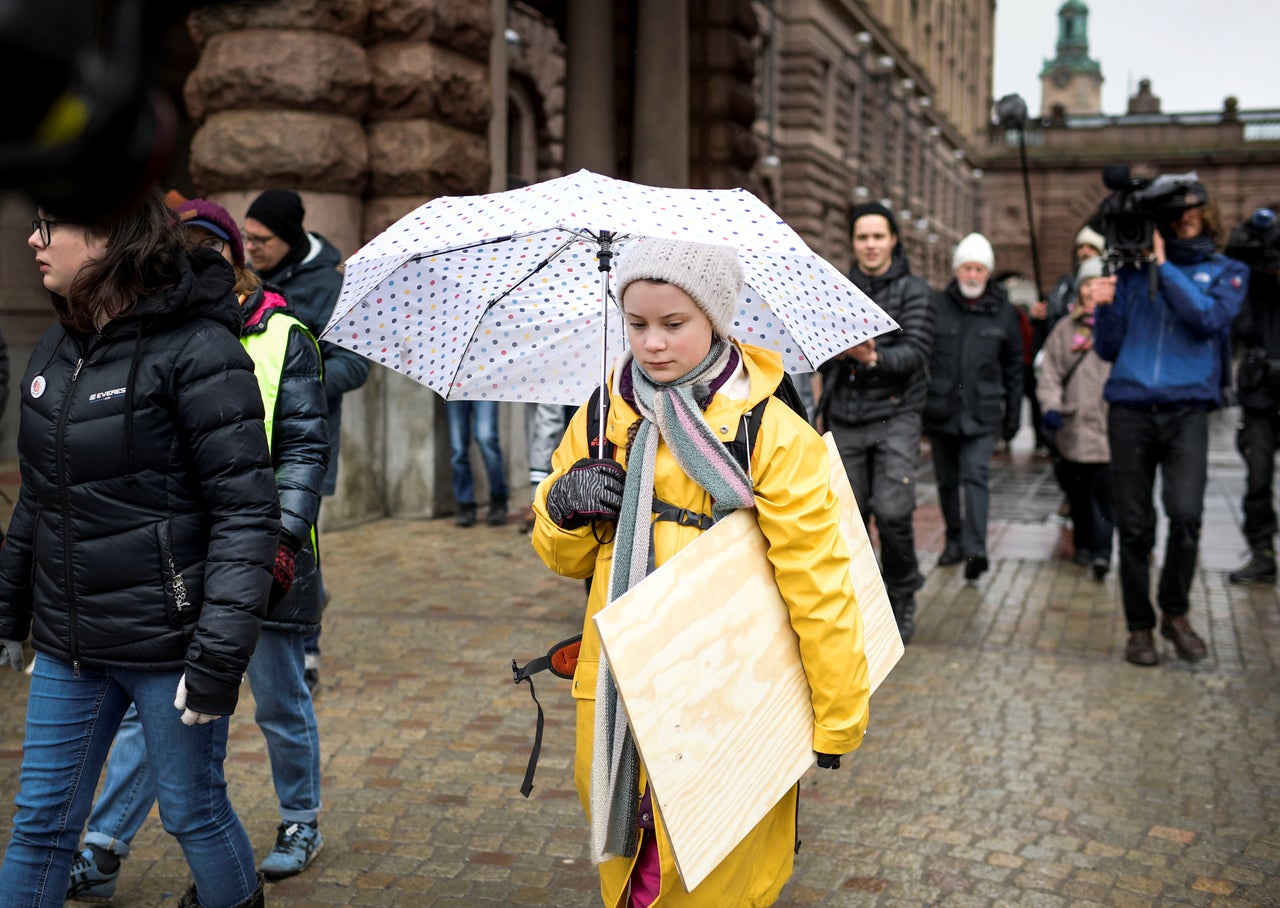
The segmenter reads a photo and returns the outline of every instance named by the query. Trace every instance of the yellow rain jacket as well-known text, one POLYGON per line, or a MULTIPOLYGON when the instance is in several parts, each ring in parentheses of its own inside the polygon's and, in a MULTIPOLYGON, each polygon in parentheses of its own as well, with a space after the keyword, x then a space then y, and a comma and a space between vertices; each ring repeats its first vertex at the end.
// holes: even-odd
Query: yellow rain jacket
MULTIPOLYGON (((779 589, 790 611, 812 696, 815 724, 813 747, 816 752, 845 754, 859 747, 867 725, 869 686, 861 623, 849 577, 849 555, 838 528, 839 505, 829 485, 829 460, 824 442, 803 419, 778 400, 765 409, 751 458, 759 526, 767 539, 779 589)), ((553 473, 537 488, 532 545, 554 572, 576 579, 594 575, 572 692, 577 704, 575 781, 583 807, 588 811, 596 684, 600 642, 592 618, 606 603, 613 546, 596 542, 590 526, 568 531, 557 527, 546 512, 546 496, 553 483, 579 459, 597 454, 588 448, 586 406, 578 410, 553 458, 553 473)), ((773 904, 791 873, 794 853, 797 791, 794 787, 692 893, 684 891, 660 815, 655 826, 661 862, 661 892, 654 906, 681 906, 764 906, 773 904)), ((720 389, 704 411, 705 420, 725 443, 734 439, 744 413, 763 403, 780 384, 784 373, 778 355, 749 345, 738 345, 743 357, 738 372, 720 389)), ((659 445, 655 467, 655 496, 678 507, 710 515, 713 503, 708 493, 684 474, 664 442, 659 445)), ((606 432, 625 468, 628 429, 640 416, 618 394, 614 375, 606 432)), ((654 556, 659 566, 702 532, 670 521, 654 522, 654 556)), ((616 858, 599 866, 605 906, 623 904, 634 858, 616 858)), ((732 771, 733 755, 726 755, 726 771, 732 771)), ((642 769, 640 791, 648 784, 642 769)))

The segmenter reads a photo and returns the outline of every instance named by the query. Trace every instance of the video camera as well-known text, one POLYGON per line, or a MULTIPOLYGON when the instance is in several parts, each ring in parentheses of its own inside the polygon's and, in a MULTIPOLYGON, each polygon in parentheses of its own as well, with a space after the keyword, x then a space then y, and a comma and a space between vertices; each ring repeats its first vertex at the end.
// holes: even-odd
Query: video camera
POLYGON ((1242 224, 1231 231, 1226 245, 1225 254, 1257 270, 1280 274, 1280 220, 1270 208, 1258 208, 1242 224))
POLYGON ((1107 246, 1107 273, 1113 273, 1117 268, 1126 264, 1138 265, 1149 261, 1155 231, 1159 226, 1176 220, 1188 209, 1206 204, 1208 200, 1207 190, 1195 171, 1184 174, 1163 174, 1152 179, 1132 177, 1128 166, 1120 165, 1103 168, 1103 182, 1112 192, 1101 204, 1091 224, 1105 238, 1107 246))

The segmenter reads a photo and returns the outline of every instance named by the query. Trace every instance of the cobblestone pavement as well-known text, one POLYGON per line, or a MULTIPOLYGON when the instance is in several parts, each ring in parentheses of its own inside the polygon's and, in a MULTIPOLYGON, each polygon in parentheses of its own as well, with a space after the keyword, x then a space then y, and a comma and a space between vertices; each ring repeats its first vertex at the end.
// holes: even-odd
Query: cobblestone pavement
MULTIPOLYGON (((919 631, 903 659, 873 699, 869 737, 838 773, 810 773, 802 780, 801 853, 780 904, 790 906, 1280 906, 1280 609, 1275 588, 1233 588, 1225 578, 1245 554, 1237 523, 1243 476, 1225 412, 1215 422, 1209 498, 1192 621, 1210 643, 1211 657, 1197 666, 1178 662, 1166 647, 1158 668, 1136 669, 1120 659, 1124 636, 1115 571, 1101 584, 1074 563, 1048 464, 1031 456, 1027 432, 992 465, 991 572, 968 584, 957 568, 934 568, 942 534, 928 466, 922 473, 918 542, 929 578, 920 596, 919 631)), ((331 589, 318 705, 324 752, 324 851, 307 874, 268 886, 269 905, 598 906, 583 819, 571 783, 572 707, 565 681, 537 681, 548 723, 533 797, 518 794, 536 715, 526 687, 513 687, 508 666, 579 630, 582 585, 551 575, 535 557, 514 513, 509 527, 458 530, 448 521, 386 521, 325 535, 326 581, 331 589)), ((277 816, 264 749, 247 696, 233 723, 228 772, 234 802, 262 856, 272 843, 277 816)), ((171 905, 188 880, 180 851, 152 818, 122 871, 117 907, 171 905)), ((0 680, 0 823, 8 824, 19 758, 25 684, 15 675, 0 680)))

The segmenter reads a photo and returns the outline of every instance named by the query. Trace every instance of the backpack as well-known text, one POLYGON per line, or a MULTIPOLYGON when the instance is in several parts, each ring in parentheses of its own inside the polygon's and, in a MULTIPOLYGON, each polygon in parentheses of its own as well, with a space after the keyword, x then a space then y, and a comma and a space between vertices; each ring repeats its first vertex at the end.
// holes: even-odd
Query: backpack
MULTIPOLYGON (((549 670, 556 676, 571 680, 575 672, 581 640, 580 634, 554 644, 545 655, 529 661, 522 668, 514 658, 511 665, 514 683, 528 682, 537 711, 535 737, 525 775, 520 790, 523 796, 529 797, 533 787, 532 780, 540 754, 544 727, 544 712, 536 696, 532 676, 544 670, 549 670)), ((725 446, 746 473, 750 474, 749 462, 767 403, 767 398, 762 404, 747 412, 740 423, 737 436, 725 446)), ((603 421, 600 403, 601 388, 597 387, 588 402, 587 436, 590 448, 603 451, 597 456, 610 457, 614 451, 614 445, 602 436, 601 425, 607 422, 609 399, 604 397, 603 421)), ((704 531, 712 526, 711 517, 676 507, 655 497, 653 501, 655 521, 668 520, 687 526, 695 526, 704 531)), ((808 422, 807 409, 790 376, 784 373, 782 381, 771 396, 780 400, 808 422)))

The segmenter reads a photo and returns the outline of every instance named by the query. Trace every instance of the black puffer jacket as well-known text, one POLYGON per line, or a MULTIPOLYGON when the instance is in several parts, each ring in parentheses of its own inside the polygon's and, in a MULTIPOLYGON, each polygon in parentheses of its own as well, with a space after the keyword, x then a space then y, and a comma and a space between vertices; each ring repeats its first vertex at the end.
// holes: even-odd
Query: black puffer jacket
POLYGON ((287 594, 270 605, 262 627, 285 632, 313 632, 320 619, 323 602, 312 531, 320 510, 320 491, 329 459, 329 441, 320 354, 313 336, 285 305, 285 299, 269 285, 259 289, 242 304, 247 317, 241 341, 254 360, 260 385, 275 386, 274 410, 271 416, 271 452, 281 508, 281 541, 296 552, 294 581, 287 594), (272 349, 278 326, 287 325, 282 358, 276 375, 266 374, 280 352, 272 349))
POLYGON ((879 362, 874 368, 868 368, 847 357, 828 361, 819 369, 823 379, 823 396, 817 408, 830 425, 856 426, 884 420, 898 413, 923 410, 928 386, 928 367, 934 332, 931 288, 923 279, 910 273, 908 262, 900 247, 895 248, 892 264, 884 275, 872 277, 864 274, 855 265, 850 274, 850 279, 898 323, 900 330, 875 338, 879 362))
POLYGON ((175 288, 139 301, 132 315, 109 322, 101 334, 87 338, 55 325, 37 343, 22 382, 19 451, 22 484, 7 543, 0 552, 0 638, 24 640, 31 631, 36 650, 75 666, 168 670, 185 668, 189 709, 218 716, 234 711, 241 678, 256 643, 267 598, 279 527, 279 508, 263 424, 263 405, 250 360, 237 338, 242 316, 232 288, 232 270, 217 254, 198 249, 175 288))
POLYGON ((997 433, 1009 440, 1018 432, 1023 391, 1023 355, 1022 332, 1017 314, 1005 291, 990 280, 983 295, 971 304, 961 293, 955 280, 934 296, 935 332, 929 379, 929 392, 922 425, 926 432, 973 436, 997 433))

